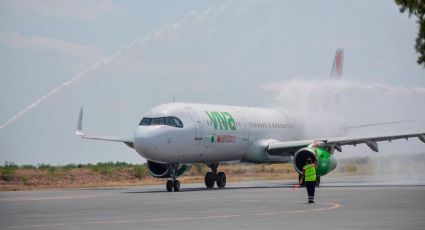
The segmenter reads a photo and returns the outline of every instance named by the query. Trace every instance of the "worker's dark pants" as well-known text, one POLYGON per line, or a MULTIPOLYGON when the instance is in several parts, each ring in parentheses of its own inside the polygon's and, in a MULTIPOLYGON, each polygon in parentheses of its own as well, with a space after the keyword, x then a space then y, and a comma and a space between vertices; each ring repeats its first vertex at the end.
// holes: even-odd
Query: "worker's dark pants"
POLYGON ((314 199, 315 190, 315 186, 316 182, 314 181, 306 181, 305 184, 307 190, 309 201, 313 201, 314 199))

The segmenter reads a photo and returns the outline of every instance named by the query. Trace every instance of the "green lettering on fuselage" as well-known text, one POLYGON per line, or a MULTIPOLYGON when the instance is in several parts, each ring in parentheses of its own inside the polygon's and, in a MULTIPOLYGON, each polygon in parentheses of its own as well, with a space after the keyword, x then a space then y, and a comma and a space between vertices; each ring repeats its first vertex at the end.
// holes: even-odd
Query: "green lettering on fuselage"
POLYGON ((220 112, 210 111, 212 112, 205 111, 211 121, 213 127, 216 131, 219 127, 220 130, 236 130, 236 125, 235 121, 233 117, 230 113, 226 112, 220 112))
POLYGON ((218 126, 218 122, 216 116, 212 113, 208 113, 210 112, 205 111, 208 116, 210 119, 215 130, 217 130, 218 126))

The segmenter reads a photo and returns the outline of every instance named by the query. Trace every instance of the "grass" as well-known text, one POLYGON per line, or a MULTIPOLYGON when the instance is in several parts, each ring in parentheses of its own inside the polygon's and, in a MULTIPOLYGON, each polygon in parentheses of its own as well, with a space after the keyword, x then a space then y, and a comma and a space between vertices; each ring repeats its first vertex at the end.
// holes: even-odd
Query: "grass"
MULTIPOLYGON (((63 188, 94 187, 125 186, 134 186, 158 184, 165 184, 164 180, 155 178, 150 175, 146 164, 131 164, 124 162, 102 162, 95 164, 69 164, 61 166, 54 166, 47 164, 39 164, 38 166, 28 165, 19 166, 10 162, 6 162, 3 166, 0 166, 0 190, 17 190, 40 189, 63 188)), ((219 166, 219 171, 225 172, 229 181, 262 180, 269 180, 296 179, 298 176, 294 169, 292 164, 258 165, 248 164, 224 165, 219 166)), ((372 167, 368 158, 354 161, 346 160, 338 162, 339 166, 333 173, 346 175, 367 174, 372 167)), ((210 170, 205 164, 194 164, 184 175, 178 178, 184 183, 203 183, 205 174, 210 170)))
POLYGON ((147 166, 145 165, 135 165, 133 169, 135 177, 139 179, 140 179, 144 178, 147 174, 148 170, 147 171, 147 166))

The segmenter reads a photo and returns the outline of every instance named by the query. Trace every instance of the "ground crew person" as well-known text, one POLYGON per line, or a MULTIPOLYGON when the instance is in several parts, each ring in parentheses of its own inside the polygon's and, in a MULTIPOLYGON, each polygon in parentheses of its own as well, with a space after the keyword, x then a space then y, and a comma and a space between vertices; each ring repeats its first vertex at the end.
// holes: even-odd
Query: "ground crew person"
POLYGON ((316 161, 314 164, 311 158, 307 158, 306 160, 306 164, 303 168, 303 176, 308 195, 308 203, 315 203, 314 200, 315 189, 316 181, 316 161))

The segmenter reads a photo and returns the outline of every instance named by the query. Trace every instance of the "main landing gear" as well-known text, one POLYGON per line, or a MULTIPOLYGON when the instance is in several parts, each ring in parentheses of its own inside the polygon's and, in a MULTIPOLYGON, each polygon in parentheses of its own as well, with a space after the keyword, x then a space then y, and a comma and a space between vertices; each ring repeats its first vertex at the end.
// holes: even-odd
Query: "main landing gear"
POLYGON ((214 187, 215 182, 217 183, 217 187, 220 188, 224 188, 226 184, 226 176, 224 172, 218 172, 217 174, 218 163, 214 163, 210 164, 207 164, 207 166, 211 168, 211 172, 207 172, 205 176, 205 184, 208 189, 210 189, 214 187))
POLYGON ((179 180, 176 179, 176 173, 178 165, 179 164, 173 164, 170 166, 171 174, 171 180, 167 180, 166 184, 166 188, 168 192, 170 192, 174 190, 176 192, 180 191, 180 184, 179 180))

